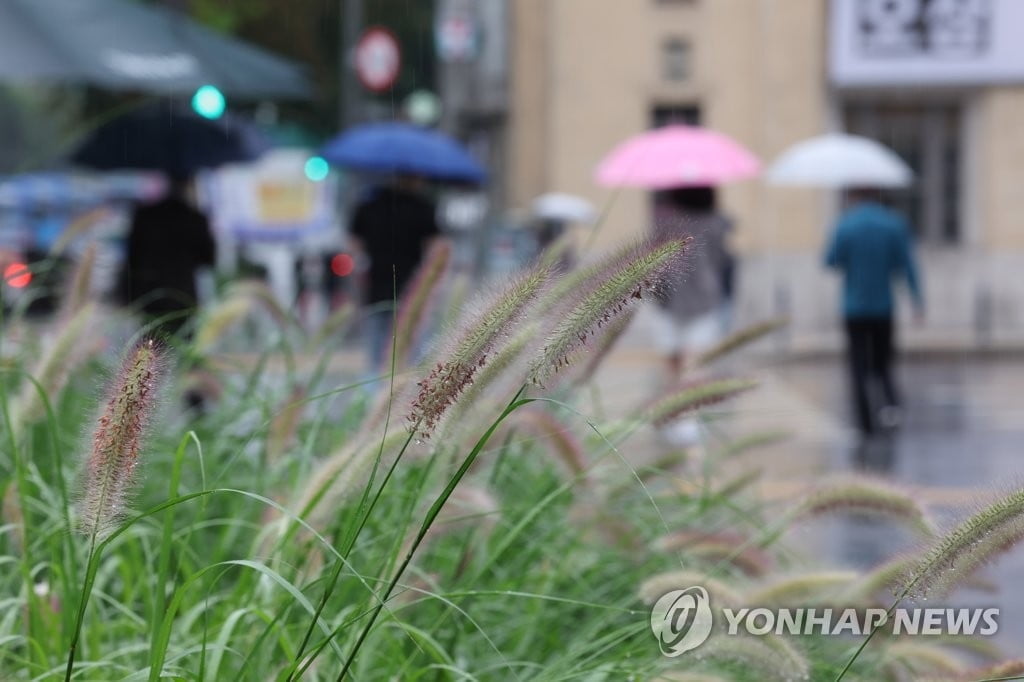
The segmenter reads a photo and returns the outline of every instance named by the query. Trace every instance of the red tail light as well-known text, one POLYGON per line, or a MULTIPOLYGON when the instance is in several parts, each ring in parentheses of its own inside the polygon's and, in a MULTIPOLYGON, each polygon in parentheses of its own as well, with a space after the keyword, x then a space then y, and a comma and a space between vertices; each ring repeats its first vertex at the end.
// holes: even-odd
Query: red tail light
POLYGON ((15 262, 8 265, 4 268, 3 274, 4 282, 15 288, 23 288, 28 286, 31 282, 32 278, 32 274, 26 263, 15 262))

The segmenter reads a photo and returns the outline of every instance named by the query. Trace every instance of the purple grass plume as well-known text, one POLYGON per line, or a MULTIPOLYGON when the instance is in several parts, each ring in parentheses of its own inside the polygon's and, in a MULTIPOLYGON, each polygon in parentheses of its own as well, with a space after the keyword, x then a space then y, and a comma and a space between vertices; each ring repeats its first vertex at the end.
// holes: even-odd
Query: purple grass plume
POLYGON ((585 269, 592 275, 580 282, 577 295, 572 298, 569 309, 558 312, 559 320, 547 338, 541 352, 531 368, 531 380, 541 386, 550 376, 569 365, 577 352, 588 345, 588 341, 630 309, 647 294, 656 293, 664 289, 667 275, 680 266, 687 242, 683 240, 673 240, 660 243, 644 243, 619 252, 597 267, 585 269))
POLYGON ((463 327, 446 349, 439 354, 440 359, 425 378, 418 382, 418 392, 413 402, 409 420, 412 427, 418 428, 424 437, 432 433, 446 413, 473 381, 479 371, 487 365, 497 345, 506 338, 510 330, 550 279, 550 270, 539 266, 513 281, 463 327))
POLYGON ((145 339, 133 347, 126 355, 110 387, 105 407, 100 415, 93 435, 91 452, 85 464, 83 489, 79 505, 80 528, 84 533, 95 536, 108 530, 123 516, 134 481, 140 453, 148 427, 157 409, 161 389, 167 375, 166 351, 155 339, 145 339))

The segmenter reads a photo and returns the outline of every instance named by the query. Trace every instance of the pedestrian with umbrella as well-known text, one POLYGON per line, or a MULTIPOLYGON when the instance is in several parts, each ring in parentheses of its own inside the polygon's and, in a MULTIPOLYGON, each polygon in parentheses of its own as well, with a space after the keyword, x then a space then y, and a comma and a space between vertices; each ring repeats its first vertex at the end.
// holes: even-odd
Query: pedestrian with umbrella
POLYGON ((374 371, 385 369, 392 346, 392 324, 395 302, 401 298, 431 243, 442 236, 436 220, 436 205, 425 193, 427 180, 479 184, 485 180, 485 171, 459 143, 441 133, 405 123, 377 123, 356 126, 326 144, 319 154, 328 161, 351 170, 376 175, 382 182, 370 189, 354 209, 350 232, 355 250, 368 265, 364 301, 367 308, 365 337, 370 368, 374 371))
MULTIPOLYGON (((624 141, 601 162, 596 171, 596 179, 601 185, 639 187, 655 191, 655 218, 652 232, 655 239, 691 239, 686 270, 657 300, 655 344, 665 358, 665 371, 661 376, 670 383, 678 380, 689 357, 714 343, 723 331, 723 310, 732 291, 733 258, 726 244, 733 222, 718 211, 716 186, 758 174, 760 164, 756 157, 734 140, 716 131, 690 125, 670 125, 645 132, 624 141)), ((699 437, 698 423, 689 417, 665 426, 661 434, 670 444, 681 447, 693 444, 699 437)))
POLYGON ((653 233, 656 238, 692 238, 687 273, 659 300, 657 345, 666 356, 668 376, 673 380, 681 374, 687 355, 714 342, 721 326, 716 312, 731 290, 732 258, 727 248, 727 236, 732 228, 731 221, 719 213, 716 186, 755 176, 761 167, 756 157, 734 140, 716 131, 690 125, 670 125, 640 134, 623 142, 604 159, 597 168, 596 179, 602 185, 639 187, 656 191, 653 233))
POLYGON ((880 428, 897 426, 901 418, 900 399, 893 374, 894 342, 894 308, 893 279, 904 278, 912 297, 916 320, 923 320, 924 303, 907 220, 881 202, 881 190, 908 186, 914 177, 911 170, 895 153, 872 139, 844 134, 830 134, 798 143, 782 154, 769 170, 768 177, 773 184, 815 186, 847 190, 845 207, 833 230, 824 254, 825 265, 843 276, 842 305, 854 417, 862 436, 869 437, 880 428))
POLYGON ((121 280, 122 293, 126 302, 135 305, 166 334, 175 334, 185 329, 197 306, 196 275, 199 269, 215 263, 215 245, 207 217, 188 200, 190 178, 198 171, 227 163, 254 160, 262 150, 262 146, 243 124, 230 120, 210 121, 174 107, 146 106, 111 121, 95 130, 73 155, 72 162, 102 170, 129 169, 162 171, 168 178, 169 190, 161 200, 147 205, 138 204, 134 210, 127 242, 127 253, 121 280))

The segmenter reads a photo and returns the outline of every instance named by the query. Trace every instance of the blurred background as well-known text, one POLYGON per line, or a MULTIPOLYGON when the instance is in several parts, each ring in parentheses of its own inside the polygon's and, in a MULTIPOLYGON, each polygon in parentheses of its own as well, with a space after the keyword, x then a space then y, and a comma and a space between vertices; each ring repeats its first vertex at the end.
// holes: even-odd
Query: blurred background
MULTIPOLYGON (((847 131, 878 140, 898 153, 914 172, 916 181, 888 197, 913 226, 930 306, 927 321, 903 335, 907 348, 948 350, 1018 348, 1024 341, 1020 279, 1011 275, 1021 266, 1024 163, 1024 51, 1010 29, 1022 9, 1013 0, 842 0, 789 3, 770 0, 646 0, 594 3, 588 0, 324 1, 219 3, 206 0, 38 2, 10 0, 3 5, 0 80, 0 227, 8 265, 29 248, 45 250, 74 219, 89 211, 117 246, 117 205, 159 194, 158 177, 121 177, 117 187, 85 187, 68 157, 96 125, 145 101, 176 102, 254 126, 271 152, 253 164, 204 171, 197 186, 217 230, 219 273, 254 264, 270 273, 279 296, 290 301, 307 289, 335 298, 347 290, 331 268, 331 257, 344 251, 347 221, 362 178, 319 160, 318 149, 333 136, 360 122, 404 120, 439 129, 462 143, 487 171, 486 184, 436 187, 441 225, 459 241, 462 262, 480 275, 515 269, 531 250, 523 227, 536 217, 534 201, 550 192, 584 197, 601 217, 596 231, 581 238, 603 246, 646 232, 653 219, 651 193, 642 188, 605 188, 594 182, 594 168, 617 143, 646 129, 671 123, 699 124, 731 136, 767 164, 795 142, 831 131, 847 131), (107 27, 85 28, 92 14, 105 15, 110 26, 132 4, 175 15, 198 31, 159 48, 107 27)), ((836 192, 775 186, 752 178, 723 188, 722 207, 737 223, 731 240, 743 263, 737 271, 735 310, 739 321, 783 314, 792 321, 780 344, 792 351, 836 350, 842 341, 836 325, 836 280, 819 266, 823 241, 841 206, 836 192)))

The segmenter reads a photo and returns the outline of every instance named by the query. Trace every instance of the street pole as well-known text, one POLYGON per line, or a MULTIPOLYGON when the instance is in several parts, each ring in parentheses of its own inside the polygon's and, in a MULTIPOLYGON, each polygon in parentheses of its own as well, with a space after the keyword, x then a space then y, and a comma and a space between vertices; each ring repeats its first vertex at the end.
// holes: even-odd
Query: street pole
POLYGON ((342 4, 339 13, 339 27, 340 39, 338 59, 338 68, 341 85, 339 89, 339 130, 359 122, 362 115, 362 88, 355 75, 354 62, 354 51, 364 24, 364 0, 339 0, 342 4))

